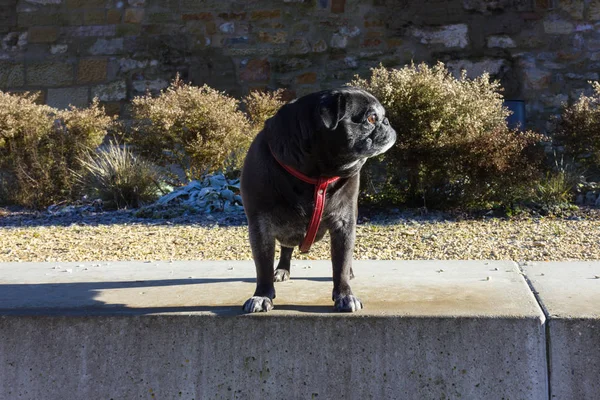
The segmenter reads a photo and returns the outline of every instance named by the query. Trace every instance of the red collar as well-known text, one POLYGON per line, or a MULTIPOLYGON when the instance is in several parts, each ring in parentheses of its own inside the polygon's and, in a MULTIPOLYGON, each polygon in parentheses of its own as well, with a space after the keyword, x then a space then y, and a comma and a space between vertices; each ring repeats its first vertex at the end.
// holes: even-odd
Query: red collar
POLYGON ((339 177, 323 178, 312 178, 305 175, 280 161, 271 150, 271 153, 277 162, 288 172, 295 177, 309 184, 315 185, 314 196, 314 207, 312 217, 310 222, 304 239, 300 246, 301 253, 307 253, 314 242, 318 231, 324 209, 327 189, 328 185, 335 182, 341 178, 339 177))

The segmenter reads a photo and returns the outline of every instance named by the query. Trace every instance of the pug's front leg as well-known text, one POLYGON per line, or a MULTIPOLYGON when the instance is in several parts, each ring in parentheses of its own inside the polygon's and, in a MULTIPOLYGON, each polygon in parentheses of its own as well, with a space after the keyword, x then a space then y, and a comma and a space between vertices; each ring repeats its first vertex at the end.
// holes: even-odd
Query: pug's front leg
POLYGON ((249 221, 249 234, 251 247, 257 275, 257 285, 254 295, 244 303, 243 309, 246 313, 263 312, 269 311, 274 308, 272 300, 275 298, 275 290, 273 281, 274 277, 273 272, 275 248, 275 239, 267 225, 268 224, 254 223, 249 221))
POLYGON ((351 213, 347 217, 335 222, 334 226, 330 228, 331 244, 331 252, 333 271, 333 279, 334 285, 332 297, 334 304, 334 310, 341 312, 352 312, 357 311, 363 308, 362 302, 357 297, 353 295, 349 282, 353 276, 352 269, 352 260, 355 237, 356 222, 351 213))

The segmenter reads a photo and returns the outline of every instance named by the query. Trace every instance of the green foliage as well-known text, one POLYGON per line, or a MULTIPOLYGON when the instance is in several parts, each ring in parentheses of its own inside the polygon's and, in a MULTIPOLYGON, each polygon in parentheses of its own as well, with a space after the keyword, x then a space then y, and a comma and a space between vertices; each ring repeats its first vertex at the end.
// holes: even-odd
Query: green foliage
POLYGON ((98 147, 112 123, 112 118, 107 116, 96 100, 88 108, 80 109, 72 107, 68 110, 61 111, 36 102, 36 96, 28 93, 18 95, 0 92, 0 200, 7 203, 17 204, 33 208, 41 208, 60 201, 71 199, 74 195, 75 180, 72 171, 80 171, 79 157, 89 148, 98 147))
POLYGON ((424 206, 432 208, 452 208, 475 209, 512 201, 523 193, 522 186, 528 187, 537 178, 542 157, 541 147, 537 146, 543 136, 530 132, 522 133, 510 130, 505 123, 509 112, 504 106, 499 84, 490 80, 487 73, 475 79, 468 79, 465 72, 457 80, 440 62, 432 68, 424 64, 407 66, 401 69, 374 68, 369 79, 356 78, 349 84, 368 90, 381 101, 393 126, 398 134, 396 145, 385 154, 380 164, 386 169, 385 180, 379 180, 363 197, 391 199, 395 202, 404 202, 412 206, 424 206))
POLYGON ((145 204, 153 202, 162 194, 161 187, 162 176, 158 169, 151 163, 132 153, 129 147, 112 143, 105 148, 96 152, 88 152, 80 160, 83 171, 77 175, 78 180, 82 187, 84 192, 93 198, 98 198, 102 199, 107 208, 137 208, 145 204))
POLYGON ((199 177, 208 172, 240 168, 243 158, 253 136, 248 119, 243 112, 239 110, 239 101, 207 86, 197 87, 187 84, 177 78, 170 86, 157 97, 153 97, 149 94, 133 99, 133 114, 134 122, 131 142, 142 155, 162 166, 176 165, 183 169, 187 180, 199 177))
POLYGON ((600 176, 600 82, 590 82, 593 89, 593 94, 589 96, 583 95, 572 105, 565 107, 558 122, 555 137, 556 143, 564 145, 566 155, 575 160, 580 165, 582 169, 586 169, 589 174, 600 176))

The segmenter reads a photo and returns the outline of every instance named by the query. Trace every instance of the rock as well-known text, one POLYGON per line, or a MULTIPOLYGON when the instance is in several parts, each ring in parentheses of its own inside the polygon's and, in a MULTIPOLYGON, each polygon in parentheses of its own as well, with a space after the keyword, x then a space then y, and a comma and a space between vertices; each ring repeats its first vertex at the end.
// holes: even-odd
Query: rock
POLYGON ((595 205, 597 201, 597 197, 596 193, 592 191, 588 191, 585 196, 585 205, 595 205))
POLYGON ((219 26, 219 30, 224 33, 234 33, 235 31, 235 26, 234 22, 227 22, 225 23, 224 23, 219 26))
POLYGON ((127 97, 126 85, 125 81, 117 81, 110 83, 96 86, 92 88, 92 97, 97 97, 101 101, 116 101, 125 100, 127 97))
POLYGON ((312 48, 311 47, 308 41, 304 38, 299 38, 291 41, 290 44, 289 50, 288 50, 290 54, 306 54, 310 52, 312 48))
POLYGON ((453 25, 447 25, 437 29, 413 29, 412 35, 420 39, 420 42, 424 44, 441 44, 446 47, 451 48, 455 47, 464 48, 469 45, 468 34, 468 26, 465 24, 455 24, 453 25))
POLYGON ((486 72, 492 75, 497 75, 508 65, 504 59, 485 59, 481 61, 475 62, 467 60, 461 60, 451 61, 446 64, 447 68, 457 77, 459 77, 462 70, 467 70, 467 76, 472 79, 482 75, 486 72))
POLYGON ((572 22, 560 19, 555 17, 544 21, 544 31, 548 34, 553 34, 560 35, 569 34, 574 31, 574 25, 572 22))
POLYGON ((154 80, 139 80, 133 81, 132 85, 134 90, 140 93, 144 93, 148 91, 153 92, 158 92, 163 89, 168 88, 169 84, 166 80, 162 79, 156 79, 154 80))
POLYGON ((332 36, 330 43, 331 48, 346 48, 347 44, 347 37, 338 33, 337 33, 332 36))
POLYGON ((487 47, 490 48, 515 48, 516 46, 514 40, 510 37, 506 35, 496 35, 488 37, 487 42, 487 47))
POLYGON ((52 45, 50 49, 51 54, 55 55, 58 54, 64 54, 68 49, 68 45, 64 44, 55 44, 57 45, 52 45))
POLYGON ((463 8, 469 11, 475 11, 481 13, 488 13, 492 11, 502 10, 506 6, 510 4, 510 0, 463 0, 463 8))
POLYGON ((90 54, 97 55, 108 55, 121 53, 123 50, 123 38, 108 39, 103 39, 101 38, 96 41, 92 47, 88 50, 90 54))

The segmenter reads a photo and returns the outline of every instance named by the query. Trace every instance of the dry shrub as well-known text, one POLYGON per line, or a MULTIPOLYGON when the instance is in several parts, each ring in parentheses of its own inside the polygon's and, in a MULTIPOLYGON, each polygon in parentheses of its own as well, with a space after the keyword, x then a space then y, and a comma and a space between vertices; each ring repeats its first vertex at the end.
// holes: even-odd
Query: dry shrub
POLYGON ((242 99, 252 126, 252 130, 256 133, 263 129, 265 121, 273 116, 286 102, 283 98, 284 94, 284 89, 280 89, 273 92, 259 91, 253 91, 242 99))
POLYGON ((441 62, 431 68, 424 64, 407 66, 401 69, 374 68, 369 79, 355 78, 351 85, 363 88, 374 94, 385 107, 390 121, 398 134, 397 144, 382 159, 387 175, 385 182, 379 182, 379 190, 366 193, 368 197, 407 203, 412 206, 425 206, 435 208, 458 208, 473 209, 511 201, 523 194, 522 189, 538 177, 542 149, 535 146, 543 137, 530 132, 524 133, 512 131, 505 125, 509 111, 504 107, 499 84, 490 80, 487 74, 475 79, 468 79, 465 72, 457 80, 441 62))
POLYGON ((110 143, 107 147, 100 149, 96 152, 88 152, 81 158, 82 172, 77 177, 85 193, 95 199, 98 198, 102 199, 107 208, 136 208, 155 201, 162 194, 161 187, 162 176, 159 170, 151 163, 134 154, 127 146, 122 146, 116 143, 110 143))
POLYGON ((81 168, 79 157, 89 148, 96 148, 102 141, 112 122, 112 118, 107 116, 96 100, 86 109, 72 108, 62 111, 36 103, 36 96, 28 93, 20 94, 12 94, 0 92, 0 199, 4 202, 35 208, 44 207, 59 201, 72 199, 74 195, 75 181, 73 173, 81 168))
POLYGON ((590 96, 585 95, 581 95, 577 101, 572 105, 565 107, 558 122, 556 132, 554 137, 557 144, 564 146, 565 152, 569 158, 574 159, 579 166, 595 178, 600 176, 600 82, 590 82, 592 86, 593 92, 590 96))
POLYGON ((156 98, 149 94, 133 99, 133 113, 134 123, 131 141, 142 155, 164 167, 172 165, 179 166, 185 173, 187 181, 200 177, 205 173, 220 170, 226 170, 239 168, 252 137, 249 121, 243 112, 239 110, 239 102, 235 99, 207 86, 197 87, 187 84, 178 78, 156 98))

